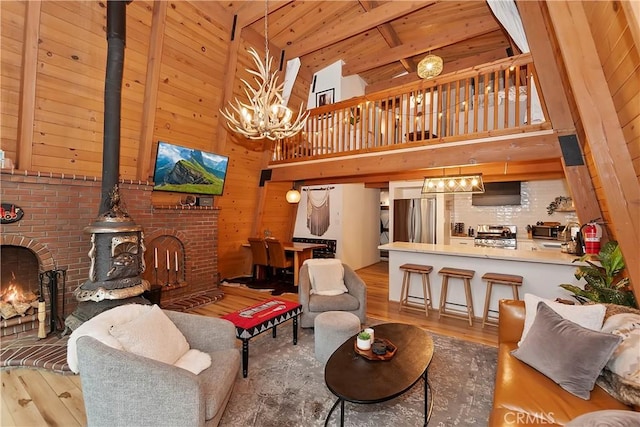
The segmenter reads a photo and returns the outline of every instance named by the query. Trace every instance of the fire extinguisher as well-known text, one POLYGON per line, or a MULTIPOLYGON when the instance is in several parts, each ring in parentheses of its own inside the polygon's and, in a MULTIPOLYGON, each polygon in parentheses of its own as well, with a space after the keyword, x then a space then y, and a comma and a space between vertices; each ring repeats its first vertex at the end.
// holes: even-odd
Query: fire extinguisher
POLYGON ((602 235, 602 230, 600 226, 594 222, 590 222, 582 226, 583 230, 584 242, 584 252, 587 254, 598 254, 600 251, 600 242, 602 235))

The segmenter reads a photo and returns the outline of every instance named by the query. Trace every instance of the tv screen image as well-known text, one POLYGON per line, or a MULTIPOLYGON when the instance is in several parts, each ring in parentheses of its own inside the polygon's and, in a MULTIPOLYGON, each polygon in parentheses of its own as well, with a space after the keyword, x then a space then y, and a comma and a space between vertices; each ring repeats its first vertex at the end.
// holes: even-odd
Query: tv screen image
POLYGON ((219 196, 223 194, 224 186, 228 164, 228 157, 192 148, 183 147, 165 142, 159 140, 154 173, 154 190, 219 196))

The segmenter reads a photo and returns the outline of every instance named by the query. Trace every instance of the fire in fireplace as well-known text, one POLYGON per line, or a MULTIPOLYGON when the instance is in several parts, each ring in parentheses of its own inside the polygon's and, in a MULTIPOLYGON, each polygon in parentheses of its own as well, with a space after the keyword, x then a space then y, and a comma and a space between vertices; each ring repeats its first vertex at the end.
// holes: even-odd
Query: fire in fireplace
POLYGON ((19 283, 17 283, 15 275, 12 272, 12 277, 8 284, 3 283, 0 293, 0 314, 3 319, 9 319, 16 316, 23 316, 26 314, 34 314, 34 310, 38 308, 38 295, 29 290, 25 290, 19 283))

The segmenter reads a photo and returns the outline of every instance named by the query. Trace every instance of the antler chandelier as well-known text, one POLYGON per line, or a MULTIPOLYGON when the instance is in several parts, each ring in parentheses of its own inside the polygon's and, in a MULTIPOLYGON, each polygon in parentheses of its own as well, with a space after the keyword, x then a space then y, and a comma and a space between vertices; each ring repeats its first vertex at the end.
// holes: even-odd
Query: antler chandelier
POLYGON ((268 0, 265 3, 265 57, 263 63, 257 51, 251 47, 248 51, 256 65, 257 71, 247 68, 247 72, 253 75, 258 86, 256 90, 246 80, 240 79, 245 86, 244 90, 248 100, 248 104, 235 98, 234 103, 229 102, 229 107, 219 111, 226 118, 229 129, 250 139, 261 139, 278 140, 290 137, 301 131, 304 127, 309 113, 304 111, 301 103, 297 118, 292 122, 293 113, 285 104, 282 94, 284 83, 278 84, 277 72, 270 73, 273 59, 269 54, 268 31, 268 0))

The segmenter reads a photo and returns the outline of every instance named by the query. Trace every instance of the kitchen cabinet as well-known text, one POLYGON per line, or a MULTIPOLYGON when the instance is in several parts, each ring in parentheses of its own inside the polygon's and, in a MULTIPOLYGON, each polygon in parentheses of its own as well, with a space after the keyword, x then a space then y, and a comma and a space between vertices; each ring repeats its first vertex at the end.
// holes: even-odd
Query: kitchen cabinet
POLYGON ((533 239, 534 243, 536 246, 538 250, 549 251, 558 251, 558 253, 561 249, 561 244, 562 242, 555 240, 551 240, 533 239))
POLYGON ((520 250, 536 250, 538 249, 536 244, 531 240, 517 240, 517 249, 520 250))
POLYGON ((450 236, 450 245, 469 246, 474 246, 474 237, 456 237, 452 236, 451 238, 450 236))

